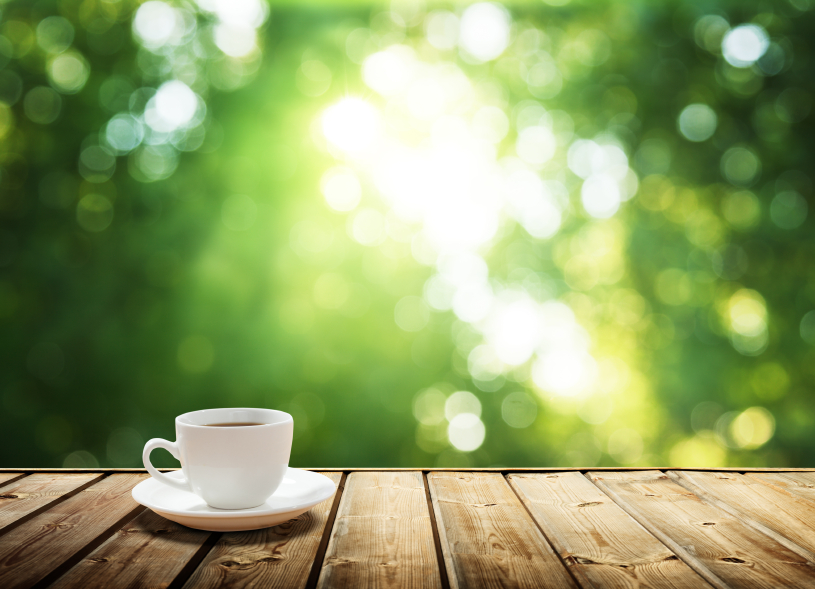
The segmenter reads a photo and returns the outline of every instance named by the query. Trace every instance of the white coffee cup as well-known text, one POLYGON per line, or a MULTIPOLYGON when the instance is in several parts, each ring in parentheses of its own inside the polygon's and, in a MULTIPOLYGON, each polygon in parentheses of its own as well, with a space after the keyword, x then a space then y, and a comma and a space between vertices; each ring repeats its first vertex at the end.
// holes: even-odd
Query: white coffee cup
POLYGON ((293 418, 288 413, 269 409, 241 408, 224 408, 194 411, 175 417, 176 441, 172 442, 158 438, 149 440, 144 447, 143 456, 144 465, 153 478, 169 486, 198 495, 211 507, 223 509, 245 509, 261 505, 274 493, 283 480, 289 463, 293 432, 293 418), (173 478, 156 470, 150 462, 150 452, 157 448, 164 448, 180 461, 183 479, 173 478), (263 425, 229 426, 214 426, 210 424, 233 424, 238 423, 258 423, 263 425))

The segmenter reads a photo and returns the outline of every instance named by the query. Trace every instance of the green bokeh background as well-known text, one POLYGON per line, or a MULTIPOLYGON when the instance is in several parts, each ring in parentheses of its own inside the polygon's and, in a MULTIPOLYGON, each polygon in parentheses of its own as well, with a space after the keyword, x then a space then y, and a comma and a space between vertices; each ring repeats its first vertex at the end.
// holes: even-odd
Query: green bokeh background
MULTIPOLYGON (((358 244, 346 232, 346 216, 329 210, 320 192, 320 176, 338 161, 314 139, 313 123, 327 107, 348 94, 375 98, 362 82, 361 67, 346 55, 348 33, 373 26, 386 4, 274 4, 261 31, 257 70, 232 90, 214 82, 206 85, 207 137, 200 149, 181 154, 175 173, 154 183, 134 179, 126 156, 119 157, 111 179, 88 181, 76 165, 84 144, 118 111, 105 105, 99 91, 114 74, 136 87, 158 87, 165 79, 145 69, 130 28, 137 3, 84 2, 7 2, 0 9, 3 71, 17 75, 0 80, 4 104, 0 145, 0 326, 3 346, 0 373, 0 466, 140 466, 140 446, 151 437, 173 438, 173 416, 205 407, 254 406, 287 409, 296 419, 292 466, 514 466, 677 465, 811 466, 815 445, 815 319, 804 319, 815 307, 815 249, 812 190, 813 134, 812 118, 814 13, 807 2, 579 2, 557 7, 535 2, 507 4, 516 27, 540 27, 557 45, 588 29, 604 30, 612 51, 602 64, 574 68, 559 94, 540 103, 570 113, 578 136, 591 138, 627 112, 620 132, 641 189, 610 221, 595 221, 581 209, 578 184, 562 229, 549 240, 537 240, 511 225, 484 255, 494 275, 507 278, 516 268, 529 268, 549 284, 549 295, 570 305, 601 353, 615 351, 633 375, 615 395, 612 415, 598 425, 581 418, 580 403, 557 400, 521 377, 481 389, 469 376, 455 336, 464 329, 452 312, 432 312, 424 329, 407 333, 394 322, 394 307, 404 296, 419 296, 432 270, 412 259, 358 244), (90 76, 79 93, 63 95, 60 116, 50 124, 35 123, 25 114, 25 96, 34 86, 48 86, 45 51, 29 37, 43 18, 60 14, 77 30, 73 45, 89 63, 90 76), (700 17, 716 14, 738 23, 758 22, 785 51, 784 69, 772 75, 729 67, 716 52, 700 47, 694 28, 700 17), (458 452, 443 438, 445 423, 423 431, 414 412, 415 395, 426 388, 473 391, 483 406, 485 443, 473 452, 458 452), (764 298, 768 342, 755 356, 738 351, 727 328, 728 301, 743 288, 764 298), (615 283, 582 280, 580 268, 565 269, 580 247, 590 251, 595 226, 611 232, 623 268, 615 283), (762 407, 774 419, 774 434, 755 448, 728 442, 728 423, 747 408, 762 407), (677 131, 677 117, 686 105, 701 102, 711 105, 720 117, 716 133, 708 142, 690 143, 677 131), (730 186, 720 164, 723 152, 742 145, 759 157, 762 170, 750 186, 730 186), (328 272, 356 286, 353 309, 324 309, 315 300, 315 283, 328 272), (796 190, 810 207, 798 226, 783 229, 771 217, 771 202, 783 190, 796 190), (77 218, 77 203, 88 194, 102 194, 113 206, 113 221, 101 231, 88 230, 77 218), (501 417, 504 398, 523 390, 537 403, 537 416, 528 427, 513 428, 501 417), (318 95, 298 84, 298 70, 306 60, 320 60, 333 74, 329 87, 318 95), (248 195, 258 209, 247 230, 230 228, 224 203, 233 195, 248 195), (614 449, 613 434, 622 429, 638 431, 642 450, 614 449), (671 153, 668 166, 653 163, 641 146, 652 139, 671 153), (779 116, 778 96, 795 87, 795 114, 779 116), (329 239, 330 247, 298 248, 298 239, 329 239), (727 201, 739 190, 751 190, 755 201, 727 201)), ((506 61, 470 65, 451 52, 427 52, 430 59, 455 61, 472 80, 491 78, 505 89, 508 107, 535 98, 506 61)), ((405 43, 418 43, 425 33, 420 19, 407 29, 405 43)), ((464 4, 428 7, 462 13, 464 4)), ((513 130, 502 149, 512 151, 513 130)), ((157 453, 157 464, 176 464, 157 453)))

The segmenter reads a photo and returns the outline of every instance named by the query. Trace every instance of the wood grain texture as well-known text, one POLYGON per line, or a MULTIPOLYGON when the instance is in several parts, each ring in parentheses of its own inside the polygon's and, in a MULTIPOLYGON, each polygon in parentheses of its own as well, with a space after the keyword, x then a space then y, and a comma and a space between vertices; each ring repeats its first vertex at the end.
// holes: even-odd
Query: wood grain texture
POLYGON ((619 589, 640 587, 659 588, 710 588, 709 584, 586 478, 579 473, 538 473, 534 474, 512 474, 507 478, 563 560, 569 565, 578 582, 584 587, 619 589))
POLYGON ((87 546, 139 506, 130 495, 131 488, 149 475, 139 474, 113 474, 46 511, 0 537, 0 588, 13 589, 31 586, 83 550, 87 546))
POLYGON ((80 587, 84 589, 101 588, 125 588, 132 589, 168 586, 212 533, 188 528, 175 523, 149 510, 145 510, 118 531, 104 543, 57 580, 51 587, 55 589, 67 589, 80 587))
MULTIPOLYGON (((266 589, 286 588, 297 589, 305 587, 334 500, 333 496, 297 518, 273 527, 254 531, 224 533, 184 586, 189 589, 223 588, 238 589, 254 587, 262 587, 266 589)), ((335 484, 340 483, 341 473, 327 473, 335 484)))
POLYGON ((421 472, 355 472, 348 475, 317 586, 324 589, 354 587, 441 588, 440 577, 427 502, 421 472))
POLYGON ((764 484, 773 486, 781 489, 799 497, 815 503, 815 473, 789 472, 780 472, 776 473, 748 473, 747 476, 764 484))
POLYGON ((101 478, 101 474, 47 474, 43 473, 30 475, 2 489, 0 493, 0 530, 15 521, 27 515, 32 513, 80 487, 94 480, 101 478))
POLYGON ((719 508, 707 503, 659 471, 589 473, 590 478, 630 514, 693 568, 716 587, 749 588, 772 588, 784 586, 815 587, 815 568, 804 558, 719 508))
POLYGON ((809 561, 815 563, 815 531, 812 526, 815 521, 815 505, 790 493, 736 473, 668 472, 670 476, 680 484, 707 501, 726 511, 800 555, 809 561))
POLYGON ((537 587, 576 587, 574 580, 501 474, 468 472, 433 472, 427 475, 450 585, 455 588, 512 587, 516 588, 537 587))
POLYGON ((4 473, 0 472, 0 487, 4 486, 12 482, 22 478, 26 476, 26 473, 4 473))

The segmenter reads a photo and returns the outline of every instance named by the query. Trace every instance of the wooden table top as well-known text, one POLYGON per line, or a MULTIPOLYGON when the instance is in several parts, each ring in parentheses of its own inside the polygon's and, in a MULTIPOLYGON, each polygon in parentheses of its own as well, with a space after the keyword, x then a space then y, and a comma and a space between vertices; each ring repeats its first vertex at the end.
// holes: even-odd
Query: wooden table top
POLYGON ((815 587, 815 469, 642 470, 599 469, 431 470, 390 469, 320 470, 339 485, 335 495, 294 520, 263 530, 223 533, 203 532, 178 525, 135 503, 129 491, 149 475, 137 469, 56 470, 0 469, 0 587, 7 589, 34 587, 308 588, 423 587, 434 588, 509 587, 580 588, 687 587, 815 587))

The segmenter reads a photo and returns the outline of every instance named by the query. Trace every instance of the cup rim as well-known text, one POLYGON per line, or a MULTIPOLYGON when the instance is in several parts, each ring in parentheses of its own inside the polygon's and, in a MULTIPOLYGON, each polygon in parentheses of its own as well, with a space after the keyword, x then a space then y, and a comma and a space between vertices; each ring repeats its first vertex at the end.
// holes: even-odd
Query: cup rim
POLYGON ((202 429, 206 428, 210 431, 214 431, 221 429, 232 431, 239 431, 249 427, 255 428, 260 427, 271 427, 283 425, 289 423, 293 423, 293 417, 288 413, 280 410, 265 408, 237 407, 216 407, 187 412, 177 416, 175 420, 176 425, 181 425, 185 427, 189 427, 202 429), (259 425, 245 426, 233 426, 229 428, 214 428, 210 425, 193 423, 189 421, 190 417, 194 415, 214 411, 259 411, 272 414, 283 418, 273 423, 263 423, 259 425))

